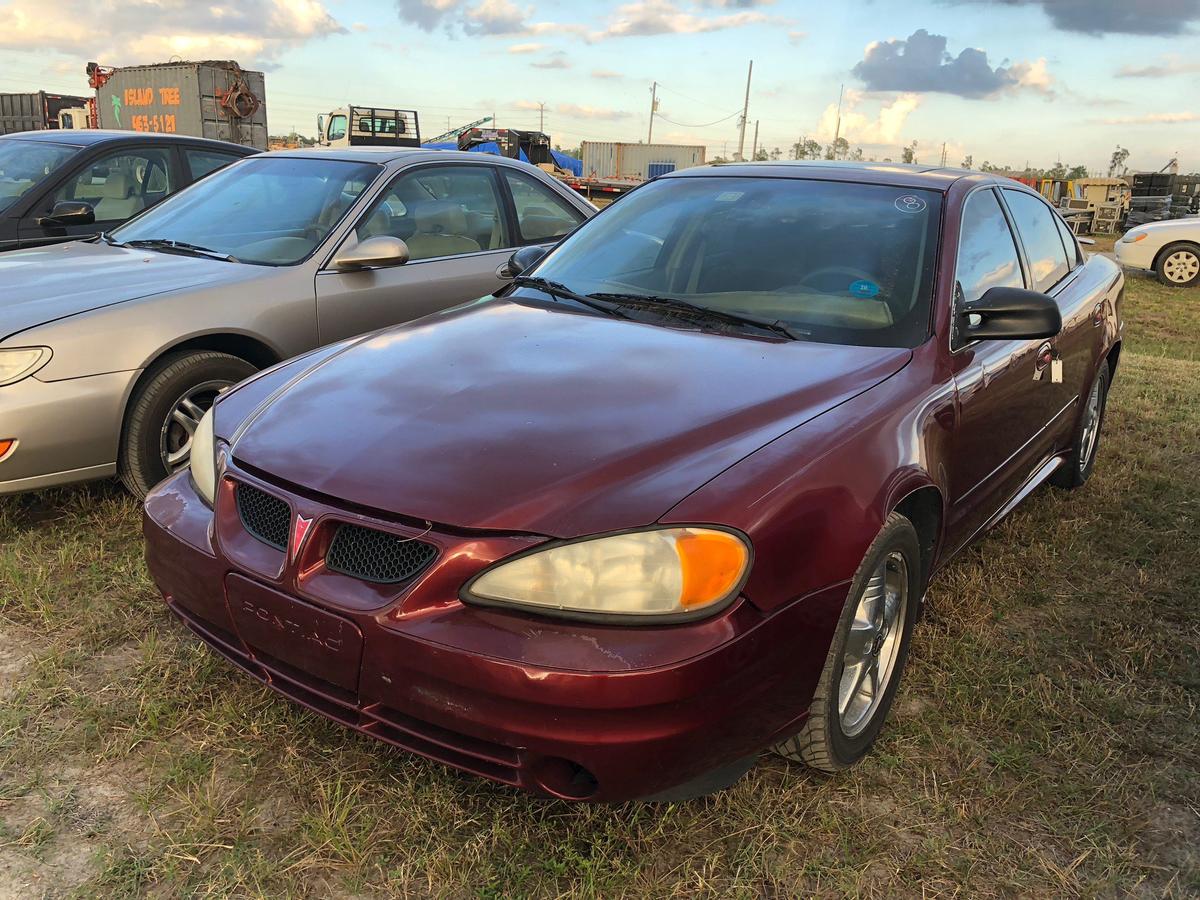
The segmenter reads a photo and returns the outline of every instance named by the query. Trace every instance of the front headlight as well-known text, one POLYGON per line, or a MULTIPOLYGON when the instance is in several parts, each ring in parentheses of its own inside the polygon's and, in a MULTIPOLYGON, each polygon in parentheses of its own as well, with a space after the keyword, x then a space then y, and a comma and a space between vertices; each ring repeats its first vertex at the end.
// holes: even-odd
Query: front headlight
POLYGON ((710 611, 732 598, 742 584, 750 564, 750 548, 745 540, 732 532, 704 527, 672 527, 586 539, 537 550, 508 562, 503 562, 477 576, 464 590, 465 599, 512 604, 598 618, 609 616, 654 617, 688 617, 710 611))
POLYGON ((31 375, 47 363, 52 355, 50 348, 46 347, 33 347, 29 348, 6 349, 0 351, 0 386, 11 384, 31 375))
POLYGON ((211 407, 202 417, 193 435, 190 456, 191 477, 197 491, 210 507, 213 505, 217 481, 217 469, 214 448, 213 423, 213 411, 211 407))

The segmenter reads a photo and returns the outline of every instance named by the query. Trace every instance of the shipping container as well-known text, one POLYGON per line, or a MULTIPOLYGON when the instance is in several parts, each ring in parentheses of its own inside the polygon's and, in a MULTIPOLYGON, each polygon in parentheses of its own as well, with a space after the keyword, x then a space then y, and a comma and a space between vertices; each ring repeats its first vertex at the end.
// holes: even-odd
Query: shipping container
POLYGON ((0 94, 0 134, 49 129, 57 129, 59 112, 64 109, 84 106, 89 98, 78 96, 61 95, 40 91, 31 93, 10 93, 0 94))
POLYGON ((245 71, 232 60, 172 63, 101 70, 96 99, 100 128, 183 134, 227 141, 266 150, 268 140, 264 77, 261 72, 245 71))
POLYGON ((617 178, 639 180, 649 179, 668 172, 705 164, 705 146, 583 141, 582 148, 583 178, 617 178))

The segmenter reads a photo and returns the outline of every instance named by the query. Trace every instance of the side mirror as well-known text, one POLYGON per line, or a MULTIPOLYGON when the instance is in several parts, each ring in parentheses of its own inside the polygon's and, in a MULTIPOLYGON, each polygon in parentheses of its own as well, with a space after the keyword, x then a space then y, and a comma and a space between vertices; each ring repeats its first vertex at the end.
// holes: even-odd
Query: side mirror
POLYGON ((323 143, 325 136, 325 121, 326 117, 325 114, 319 114, 317 117, 316 127, 318 143, 323 143))
POLYGON ((1003 340, 1049 338, 1058 334, 1062 328, 1061 312, 1053 299, 1039 292, 1007 287, 995 287, 990 289, 976 302, 964 305, 959 311, 959 326, 961 337, 972 340, 1003 340))
POLYGON ((410 258, 409 248, 403 240, 392 236, 382 235, 366 239, 351 246, 343 246, 332 260, 332 266, 340 271, 351 271, 372 268, 394 267, 406 264, 410 258))
POLYGON ((528 246, 516 250, 510 257, 508 261, 497 273, 502 278, 514 278, 529 271, 549 253, 549 248, 542 246, 528 246))
POLYGON ((92 205, 83 201, 59 201, 54 206, 49 216, 39 217, 34 223, 41 227, 60 227, 95 224, 95 211, 92 205))

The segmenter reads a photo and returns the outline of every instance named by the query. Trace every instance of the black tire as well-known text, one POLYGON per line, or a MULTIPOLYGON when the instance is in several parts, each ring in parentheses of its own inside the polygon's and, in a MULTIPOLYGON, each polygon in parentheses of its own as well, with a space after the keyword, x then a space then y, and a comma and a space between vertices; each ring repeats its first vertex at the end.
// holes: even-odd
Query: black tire
POLYGON ((195 401, 201 409, 207 409, 216 393, 245 379, 257 370, 252 364, 236 356, 212 351, 175 353, 164 358, 147 370, 132 396, 123 425, 119 454, 118 473, 126 488, 140 498, 182 464, 170 469, 163 457, 164 441, 178 443, 175 426, 171 425, 169 419, 173 411, 190 392, 197 391, 195 401), (168 425, 172 431, 164 435, 168 425))
POLYGON ((1200 286, 1200 246, 1184 242, 1169 245, 1161 251, 1155 264, 1155 272, 1160 283, 1170 287, 1183 288, 1200 286))
POLYGON ((902 674, 923 594, 923 568, 918 535, 910 521, 901 514, 893 512, 869 548, 852 582, 804 727, 797 734, 773 747, 776 753, 824 772, 832 773, 848 768, 870 751, 886 719, 902 674), (844 729, 839 706, 839 690, 845 671, 845 655, 856 613, 870 583, 882 565, 890 566, 894 554, 899 554, 906 562, 900 580, 908 589, 902 602, 903 616, 895 656, 878 702, 863 712, 865 719, 857 724, 851 735, 844 729))
POLYGON ((1101 366, 1085 399, 1072 440, 1072 449, 1065 461, 1051 476, 1051 484, 1066 490, 1076 489, 1086 483, 1094 467, 1099 448, 1111 374, 1106 360, 1101 366), (1097 404, 1094 436, 1089 439, 1087 434, 1090 406, 1094 396, 1097 404))

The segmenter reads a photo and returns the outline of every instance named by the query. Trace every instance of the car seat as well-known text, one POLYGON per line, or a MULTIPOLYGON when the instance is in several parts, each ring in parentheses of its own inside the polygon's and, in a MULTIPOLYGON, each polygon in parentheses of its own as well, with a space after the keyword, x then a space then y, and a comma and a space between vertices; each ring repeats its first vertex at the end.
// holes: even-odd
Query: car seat
POLYGON ((463 209, 455 203, 444 201, 429 201, 410 208, 417 230, 407 241, 412 259, 423 259, 450 256, 481 251, 479 242, 467 236, 467 217, 463 209))
POLYGON ((86 191, 89 197, 96 198, 95 209, 95 217, 97 221, 122 221, 131 217, 145 206, 142 197, 133 196, 133 185, 129 177, 122 173, 113 172, 109 174, 103 184, 88 185, 86 191))

